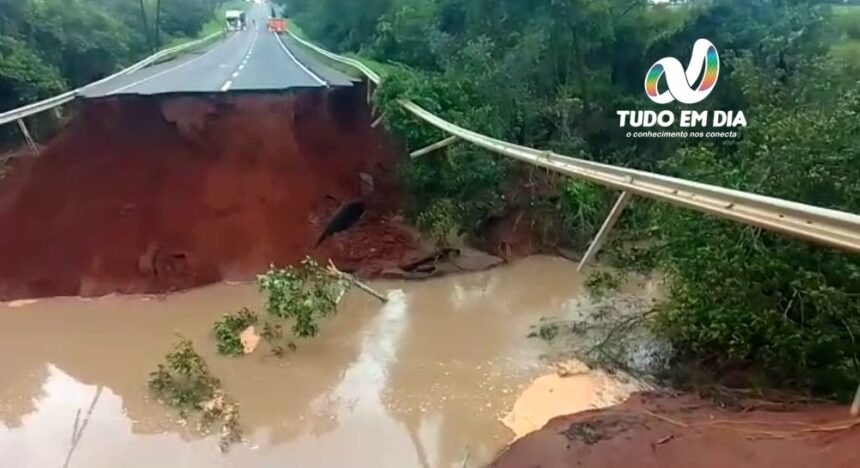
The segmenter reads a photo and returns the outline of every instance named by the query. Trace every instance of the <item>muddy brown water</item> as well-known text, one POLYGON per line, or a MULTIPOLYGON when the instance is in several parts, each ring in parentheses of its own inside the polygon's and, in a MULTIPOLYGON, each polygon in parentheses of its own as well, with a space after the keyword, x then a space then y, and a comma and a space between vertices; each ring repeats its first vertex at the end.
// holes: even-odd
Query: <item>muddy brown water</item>
POLYGON ((60 467, 68 460, 71 467, 201 467, 224 466, 368 467, 457 467, 478 466, 490 461, 510 440, 513 434, 499 421, 512 407, 520 391, 547 369, 539 360, 546 344, 526 337, 532 324, 585 294, 574 264, 560 258, 532 257, 491 271, 416 282, 374 282, 376 288, 390 293, 391 300, 384 305, 359 292, 349 292, 335 317, 325 322, 319 337, 300 342, 298 350, 282 360, 266 354, 264 347, 243 359, 217 356, 209 329, 220 314, 247 306, 261 310, 262 299, 252 284, 220 284, 161 297, 112 296, 95 299, 57 298, 0 304, 0 467, 60 467), (226 389, 239 403, 246 440, 223 455, 217 450, 217 436, 204 437, 183 426, 174 413, 149 398, 144 382, 176 340, 176 333, 192 339, 226 389), (82 434, 71 456, 72 434, 77 419, 82 434))

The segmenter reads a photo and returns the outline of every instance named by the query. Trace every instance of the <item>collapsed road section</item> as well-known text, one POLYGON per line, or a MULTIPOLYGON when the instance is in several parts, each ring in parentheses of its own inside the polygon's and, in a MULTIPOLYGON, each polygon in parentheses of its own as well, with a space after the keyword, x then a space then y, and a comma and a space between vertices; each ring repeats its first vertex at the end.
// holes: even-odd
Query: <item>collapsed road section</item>
POLYGON ((86 101, 74 120, 49 143, 39 158, 18 160, 0 184, 0 258, 0 300, 42 296, 164 292, 224 280, 248 280, 270 264, 296 263, 309 254, 323 259, 332 258, 342 269, 379 271, 420 258, 417 233, 398 222, 401 194, 396 178, 397 152, 372 125, 361 87, 307 90, 291 94, 219 94, 215 95, 127 97, 86 101))

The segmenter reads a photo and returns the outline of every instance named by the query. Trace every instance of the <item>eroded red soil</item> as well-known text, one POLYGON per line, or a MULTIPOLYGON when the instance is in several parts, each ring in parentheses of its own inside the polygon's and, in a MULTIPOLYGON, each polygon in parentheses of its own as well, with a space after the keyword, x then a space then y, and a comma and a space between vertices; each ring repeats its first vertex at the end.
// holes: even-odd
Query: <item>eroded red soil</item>
POLYGON ((397 220, 402 195, 396 182, 397 151, 387 144, 383 135, 370 128, 370 117, 360 92, 338 90, 266 96, 127 98, 86 103, 74 121, 50 142, 40 157, 19 161, 0 186, 0 300, 53 295, 99 295, 112 292, 163 292, 222 280, 249 279, 271 264, 292 264, 310 254, 322 260, 332 257, 340 268, 378 271, 420 257, 417 234, 397 220), (357 226, 314 246, 329 217, 342 203, 362 198, 368 209, 357 226))
POLYGON ((780 468, 839 468, 860 467, 860 418, 849 419, 849 408, 832 405, 781 411, 774 409, 748 408, 744 410, 722 408, 710 402, 689 396, 675 397, 639 393, 621 406, 555 418, 540 430, 517 441, 491 465, 498 468, 578 467, 589 468, 727 468, 731 467, 780 468))

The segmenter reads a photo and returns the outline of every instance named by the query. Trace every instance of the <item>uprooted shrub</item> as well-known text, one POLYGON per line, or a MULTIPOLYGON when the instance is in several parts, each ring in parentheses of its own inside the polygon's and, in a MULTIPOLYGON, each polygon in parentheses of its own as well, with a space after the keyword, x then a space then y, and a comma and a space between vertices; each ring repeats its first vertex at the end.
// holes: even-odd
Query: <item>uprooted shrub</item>
POLYGON ((229 313, 223 315, 222 318, 213 325, 213 332, 215 336, 217 349, 219 353, 230 356, 238 356, 243 354, 243 346, 240 335, 248 327, 257 323, 258 319, 255 313, 247 308, 243 308, 239 312, 231 314, 229 313))
MULTIPOLYGON (((258 277, 258 287, 266 296, 266 310, 274 317, 291 320, 294 335, 302 338, 315 336, 319 330, 319 320, 336 312, 337 301, 345 289, 342 281, 327 271, 312 259, 306 258, 299 266, 282 268, 271 267, 268 272, 258 277)), ((280 335, 280 330, 271 325, 269 336, 276 337, 280 335)))
POLYGON ((533 326, 529 337, 541 339, 551 344, 546 357, 553 361, 561 361, 574 358, 590 366, 621 370, 635 376, 644 378, 665 373, 672 352, 671 343, 652 332, 656 313, 650 300, 622 293, 611 296, 591 296, 580 301, 574 307, 555 317, 545 317, 533 326))
POLYGON ((220 380, 211 373, 205 361, 195 350, 191 341, 184 339, 174 345, 174 350, 166 355, 166 362, 158 365, 158 369, 149 374, 148 388, 162 404, 178 410, 182 419, 197 418, 197 430, 208 434, 214 425, 220 424, 220 438, 219 447, 225 452, 232 443, 241 441, 241 429, 239 425, 239 407, 221 388, 220 380))

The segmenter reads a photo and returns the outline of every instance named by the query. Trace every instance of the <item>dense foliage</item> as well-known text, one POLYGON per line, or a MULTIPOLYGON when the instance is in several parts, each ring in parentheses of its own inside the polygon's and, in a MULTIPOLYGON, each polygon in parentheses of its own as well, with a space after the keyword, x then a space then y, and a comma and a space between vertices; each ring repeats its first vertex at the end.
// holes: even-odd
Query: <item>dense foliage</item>
POLYGON ((256 324, 258 319, 255 313, 247 308, 244 308, 237 312, 224 314, 220 320, 216 321, 213 325, 213 332, 215 339, 218 352, 225 355, 236 356, 243 354, 243 345, 241 339, 241 333, 250 326, 256 324))
POLYGON ((174 345, 173 351, 167 354, 163 364, 159 364, 157 370, 151 373, 148 387, 159 399, 169 406, 179 409, 184 414, 195 409, 204 402, 212 399, 220 386, 220 382, 210 371, 208 366, 201 356, 195 351, 192 343, 188 340, 181 340, 174 345))
MULTIPOLYGON (((809 0, 732 0, 694 1, 672 6, 650 4, 644 0, 375 0, 367 3, 344 0, 284 0, 295 20, 311 38, 337 50, 353 52, 387 63, 385 83, 376 97, 390 127, 413 149, 436 141, 443 136, 400 110, 397 99, 408 98, 452 122, 505 140, 593 160, 629 166, 853 212, 860 212, 860 92, 857 30, 860 6, 837 6, 809 0), (720 81, 712 95, 695 109, 741 109, 750 124, 736 140, 629 139, 620 131, 615 112, 621 109, 658 109, 642 93, 643 76, 655 59, 666 56, 688 58, 693 41, 704 36, 717 45, 721 59, 720 81)), ((611 257, 656 266, 669 275, 669 295, 659 313, 660 330, 673 341, 679 359, 695 359, 712 370, 735 369, 754 370, 774 384, 844 396, 860 376, 860 344, 854 339, 860 332, 860 260, 856 256, 669 207, 637 202, 626 212, 616 239, 646 240, 647 251, 631 255, 619 241, 610 247, 611 257)), ((570 182, 462 144, 408 163, 405 171, 416 219, 437 236, 454 222, 471 233, 486 219, 524 208, 540 213, 562 244, 581 248, 599 224, 613 198, 611 193, 581 182, 570 182)))
POLYGON ((241 429, 239 423, 239 408, 221 388, 221 381, 212 374, 206 362, 195 350, 191 341, 183 339, 174 345, 173 351, 167 354, 163 364, 159 364, 157 369, 150 374, 148 388, 162 404, 178 410, 183 419, 197 417, 197 429, 207 433, 216 425, 220 425, 220 438, 219 445, 222 450, 227 450, 231 443, 241 441, 241 429))
MULTIPOLYGON (((340 282, 312 259, 306 258, 299 266, 280 268, 273 267, 265 274, 258 276, 258 288, 266 295, 266 310, 275 317, 292 320, 292 332, 298 337, 315 337, 319 330, 319 320, 336 312, 339 294, 344 290, 340 282)), ((269 339, 269 333, 275 338, 280 337, 280 329, 264 328, 264 338, 269 339)))

